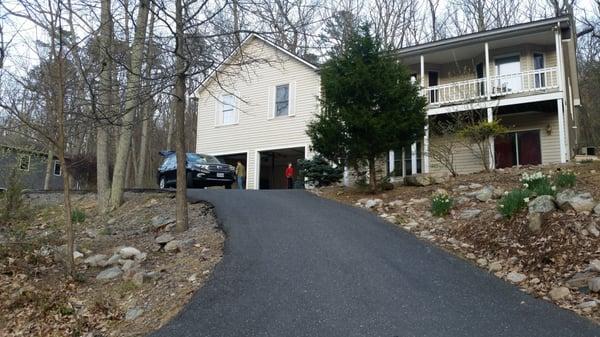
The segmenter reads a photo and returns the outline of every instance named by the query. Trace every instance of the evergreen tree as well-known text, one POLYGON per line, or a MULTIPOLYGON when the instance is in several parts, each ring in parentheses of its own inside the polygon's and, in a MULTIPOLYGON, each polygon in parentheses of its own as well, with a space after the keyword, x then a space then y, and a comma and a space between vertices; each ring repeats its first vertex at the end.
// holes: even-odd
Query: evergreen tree
POLYGON ((321 68, 322 110, 315 120, 310 123, 307 132, 312 141, 314 150, 329 160, 341 165, 354 166, 368 164, 371 188, 374 192, 377 183, 375 165, 376 158, 384 156, 389 150, 410 144, 423 136, 426 119, 425 109, 426 99, 419 95, 419 88, 410 82, 410 76, 406 68, 393 57, 390 50, 385 50, 377 37, 372 36, 368 25, 363 25, 349 36, 340 52, 331 53, 329 61, 321 68))

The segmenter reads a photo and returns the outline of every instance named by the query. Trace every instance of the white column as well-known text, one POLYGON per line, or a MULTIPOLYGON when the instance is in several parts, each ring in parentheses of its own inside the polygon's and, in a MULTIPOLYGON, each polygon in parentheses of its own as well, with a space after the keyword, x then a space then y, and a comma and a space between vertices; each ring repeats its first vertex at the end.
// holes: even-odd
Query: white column
MULTIPOLYGON (((249 186, 247 186, 247 189, 253 189, 258 190, 260 185, 259 186, 260 168, 260 152, 258 151, 254 151, 254 178, 252 184, 249 184, 249 186)), ((250 161, 249 159, 248 162, 250 161)))
POLYGON ((561 163, 566 163, 567 159, 566 150, 566 142, 565 129, 563 105, 563 100, 558 98, 557 103, 558 116, 559 132, 560 156, 561 163))
POLYGON ((395 169, 395 154, 394 150, 390 150, 389 153, 389 158, 388 163, 389 173, 391 174, 395 169))
MULTIPOLYGON (((428 118, 427 116, 426 125, 424 131, 425 132, 423 142, 424 152, 423 157, 423 173, 429 173, 429 133, 428 118)), ((421 85, 421 88, 425 88, 425 74, 424 55, 420 55, 420 69, 421 77, 420 81, 421 85)), ((412 151, 412 166, 413 174, 417 173, 416 172, 416 144, 413 144, 412 151)), ((423 91, 423 95, 426 96, 426 99, 429 100, 427 96, 427 91, 423 91)))
POLYGON ((485 75, 485 87, 487 101, 491 99, 491 79, 490 72, 489 51, 489 47, 488 42, 485 42, 484 46, 485 52, 485 68, 486 66, 485 75))
POLYGON ((412 175, 416 175, 417 173, 417 143, 413 143, 411 146, 411 169, 412 175))
POLYGON ((346 166, 344 166, 343 177, 343 182, 344 186, 349 187, 350 185, 350 181, 349 174, 350 176, 349 168, 346 166))
MULTIPOLYGON (((491 169, 495 169, 495 144, 494 137, 489 137, 489 168, 491 169)), ((487 121, 492 123, 494 119, 493 114, 493 110, 490 106, 487 109, 487 121)))
MULTIPOLYGON (((422 55, 420 55, 420 82, 421 88, 425 89, 425 83, 424 76, 425 78, 424 56, 422 55)), ((422 93, 425 95, 425 92, 422 93)))
POLYGON ((426 120, 424 139, 423 142, 423 172, 425 173, 429 173, 429 128, 428 121, 429 123, 428 116, 426 120))

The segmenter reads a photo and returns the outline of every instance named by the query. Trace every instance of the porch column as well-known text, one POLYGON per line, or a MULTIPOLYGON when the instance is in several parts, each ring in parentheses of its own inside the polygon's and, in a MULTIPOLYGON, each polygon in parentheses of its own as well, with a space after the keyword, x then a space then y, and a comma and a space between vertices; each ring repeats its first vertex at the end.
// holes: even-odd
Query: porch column
POLYGON ((389 173, 391 174, 395 169, 395 152, 394 150, 390 150, 389 152, 388 169, 389 173))
POLYGON ((412 175, 416 175, 417 173, 417 144, 416 142, 411 145, 411 169, 412 175))
MULTIPOLYGON (((426 116, 426 124, 424 129, 423 150, 423 173, 429 173, 429 133, 428 116, 426 116)), ((427 98, 427 92, 428 91, 424 90, 425 86, 425 79, 424 81, 425 74, 424 55, 420 55, 420 69, 421 77, 420 81, 423 95, 427 98)), ((413 166, 414 167, 416 166, 416 162, 413 166)), ((415 170, 413 167, 413 173, 415 170)), ((416 158, 416 151, 415 156, 416 158)))
POLYGON ((567 159, 566 146, 566 142, 565 125, 564 121, 563 100, 558 98, 557 103, 559 131, 560 157, 561 163, 566 163, 567 159))
MULTIPOLYGON (((495 144, 494 137, 489 137, 488 141, 489 143, 489 168, 491 169, 495 169, 495 144)), ((490 106, 487 109, 487 121, 492 123, 494 119, 493 114, 493 110, 490 106)))
POLYGON ((491 79, 490 72, 489 51, 489 46, 488 42, 485 42, 484 46, 485 52, 485 65, 486 69, 485 76, 485 87, 487 101, 491 99, 491 79))

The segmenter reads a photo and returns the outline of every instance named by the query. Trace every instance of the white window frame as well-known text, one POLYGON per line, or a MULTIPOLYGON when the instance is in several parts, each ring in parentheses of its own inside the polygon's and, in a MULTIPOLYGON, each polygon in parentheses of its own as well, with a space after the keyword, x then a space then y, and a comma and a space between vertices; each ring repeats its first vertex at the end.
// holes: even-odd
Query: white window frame
POLYGON ((24 171, 28 171, 30 170, 31 160, 31 155, 27 155, 21 154, 19 156, 19 170, 24 171), (22 166, 23 160, 25 158, 27 158, 27 168, 25 169, 22 168, 23 164, 22 166))
MULTIPOLYGON (((285 83, 287 84, 283 84, 277 85, 275 88, 274 103, 274 117, 286 117, 290 115, 290 105, 291 87, 290 83, 285 83), (283 87, 287 88, 287 102, 286 113, 284 114, 278 114, 277 103, 278 105, 277 96, 277 90, 280 88, 285 88, 283 87)), ((283 100, 282 103, 284 102, 283 100)))
POLYGON ((53 175, 56 176, 62 176, 62 166, 59 160, 54 160, 53 165, 53 175), (59 174, 56 174, 56 166, 59 165, 59 174))
MULTIPOLYGON (((539 69, 543 69, 547 68, 547 60, 546 53, 541 51, 538 51, 534 50, 531 55, 532 65, 532 70, 539 70, 535 68, 535 56, 537 55, 541 55, 542 57, 543 66, 539 69)), ((546 78, 545 74, 539 74, 540 82, 540 86, 536 86, 535 80, 535 76, 534 75, 534 80, 533 87, 536 89, 542 89, 546 87, 548 79, 546 78)))
MULTIPOLYGON (((519 69, 517 73, 523 73, 523 58, 520 52, 516 52, 514 53, 510 53, 506 54, 498 55, 494 57, 494 62, 495 76, 502 76, 499 72, 501 63, 498 63, 498 60, 506 59, 511 58, 518 57, 519 69)), ((524 84, 521 77, 519 77, 519 89, 515 91, 522 91, 524 84)), ((503 83, 499 82, 501 79, 496 79, 497 83, 492 85, 502 88, 503 83)), ((512 88, 509 89, 513 90, 512 88)))
POLYGON ((225 93, 220 95, 216 101, 215 110, 215 126, 218 127, 226 126, 235 125, 239 123, 239 112, 237 108, 237 99, 235 94, 231 93, 225 93), (232 121, 225 123, 225 105, 226 107, 225 101, 226 97, 231 97, 232 103, 231 105, 233 118, 232 121))
POLYGON ((290 81, 292 82, 279 83, 269 88, 268 95, 268 103, 267 105, 268 113, 267 120, 278 119, 283 119, 295 116, 296 104, 296 81, 290 81), (287 114, 283 115, 277 115, 276 111, 277 109, 277 88, 288 85, 288 109, 287 114))

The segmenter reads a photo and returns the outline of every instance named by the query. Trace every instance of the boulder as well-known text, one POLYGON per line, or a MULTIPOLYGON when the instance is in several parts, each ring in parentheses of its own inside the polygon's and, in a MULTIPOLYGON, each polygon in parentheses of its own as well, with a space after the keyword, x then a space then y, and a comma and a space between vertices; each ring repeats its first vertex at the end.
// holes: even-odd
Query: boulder
POLYGON ((371 208, 382 205, 383 201, 380 199, 367 199, 365 203, 365 207, 370 209, 371 208))
POLYGON ((407 176, 404 178, 404 183, 405 185, 414 186, 428 186, 432 184, 430 177, 428 175, 418 174, 417 175, 413 175, 407 176))
POLYGON ((597 306, 597 304, 596 300, 593 300, 589 301, 583 302, 576 306, 580 309, 593 308, 597 306))
POLYGON ((558 193, 556 197, 556 202, 559 208, 564 211, 569 210, 573 210, 577 212, 592 211, 596 205, 590 193, 580 193, 570 189, 568 189, 558 193))
POLYGON ((96 277, 97 280, 101 280, 106 281, 117 278, 117 277, 121 276, 122 272, 122 270, 118 267, 111 267, 99 273, 96 277))
POLYGON ((169 242, 164 246, 165 253, 166 252, 176 252, 180 251, 180 241, 178 240, 173 240, 169 242))
POLYGON ((511 272, 507 274, 506 278, 511 282, 516 283, 520 283, 524 281, 527 278, 526 275, 516 272, 511 272))
POLYGON ((596 205, 593 210, 594 213, 600 215, 600 203, 596 205))
POLYGON ((119 264, 120 259, 121 261, 121 256, 118 254, 114 254, 112 257, 107 260, 106 265, 115 265, 119 264))
POLYGON ((554 211, 556 209, 554 197, 549 195, 542 195, 532 200, 528 204, 529 213, 546 213, 554 211))
POLYGON ((107 265, 107 256, 103 254, 96 254, 85 259, 83 262, 91 267, 103 267, 107 265))
POLYGON ((590 290, 591 291, 596 292, 600 292, 600 277, 594 277, 588 281, 588 287, 590 290))
POLYGON ((124 247, 119 250, 119 256, 124 259, 131 259, 136 257, 137 256, 141 255, 141 251, 133 247, 124 247))
POLYGON ((469 220, 474 218, 478 216, 482 211, 478 209, 464 209, 459 215, 459 219, 465 220, 469 220))
POLYGON ((155 238, 155 242, 162 245, 166 244, 171 241, 174 240, 174 236, 168 233, 165 233, 155 238))
POLYGON ((140 308, 132 308, 128 309, 125 316, 125 320, 128 321, 134 320, 139 317, 144 313, 144 310, 140 308))
POLYGON ((494 188, 491 186, 486 186, 481 189, 473 193, 476 199, 482 202, 485 202, 491 199, 492 199, 494 192, 494 188))
POLYGON ((565 282, 565 285, 570 288, 575 289, 583 288, 587 286, 588 285, 588 281, 596 276, 596 274, 592 272, 585 272, 581 273, 577 273, 570 279, 565 282))
POLYGON ((127 271, 134 268, 138 264, 133 260, 124 260, 126 261, 122 264, 121 268, 123 271, 127 271))
POLYGON ((132 279, 131 279, 134 284, 138 286, 142 286, 142 285, 150 282, 157 277, 157 273, 149 273, 142 271, 138 271, 133 275, 132 279))
POLYGON ((570 295, 570 290, 566 287, 556 287, 551 290, 548 294, 551 299, 555 301, 560 300, 570 295))
POLYGON ((429 175, 429 179, 431 184, 444 184, 450 181, 450 174, 441 172, 443 173, 433 173, 429 175))

